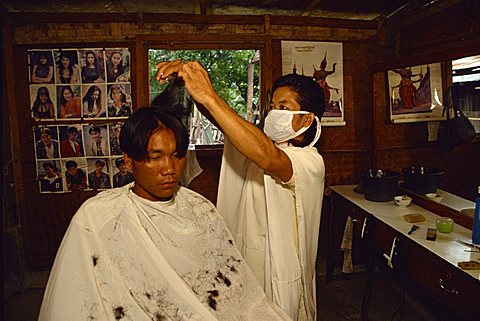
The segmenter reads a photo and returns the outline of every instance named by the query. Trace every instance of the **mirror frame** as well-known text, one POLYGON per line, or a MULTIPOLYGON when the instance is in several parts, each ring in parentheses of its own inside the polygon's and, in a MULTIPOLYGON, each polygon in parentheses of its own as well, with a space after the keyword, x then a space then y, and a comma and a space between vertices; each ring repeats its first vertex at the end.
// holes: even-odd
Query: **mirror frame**
POLYGON ((461 212, 438 202, 433 201, 422 195, 417 194, 412 192, 412 191, 399 186, 399 190, 403 193, 411 197, 413 202, 418 205, 440 216, 450 217, 458 224, 468 229, 472 230, 473 226, 473 218, 461 212))

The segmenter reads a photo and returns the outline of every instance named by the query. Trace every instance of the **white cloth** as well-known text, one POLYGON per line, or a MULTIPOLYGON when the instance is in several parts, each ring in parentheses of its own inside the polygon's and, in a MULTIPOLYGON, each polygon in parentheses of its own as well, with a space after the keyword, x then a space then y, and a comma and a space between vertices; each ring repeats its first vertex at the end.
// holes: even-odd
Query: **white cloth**
POLYGON ((352 250, 353 228, 352 217, 348 216, 345 224, 343 236, 341 245, 341 249, 344 253, 343 263, 342 268, 343 273, 353 273, 352 250))
POLYGON ((186 155, 186 165, 182 176, 180 180, 180 185, 185 186, 183 187, 188 187, 192 180, 202 173, 203 169, 200 166, 197 159, 195 150, 188 149, 186 155))
POLYGON ((303 291, 307 320, 316 320, 315 268, 324 186, 325 169, 323 159, 314 147, 301 148, 289 146, 282 147, 292 162, 294 175, 290 181, 283 183, 273 177, 268 175, 238 152, 226 138, 224 148, 217 203, 217 207, 234 237, 241 253, 263 286, 266 293, 276 303, 294 320, 298 319, 300 299, 303 291), (296 245, 296 235, 298 235, 298 256, 296 245), (295 232, 297 221, 298 227, 295 232))
POLYGON ((267 299, 251 271, 241 257, 227 228, 213 205, 206 199, 193 191, 180 187, 174 199, 168 202, 153 202, 139 197, 130 190, 133 183, 123 187, 102 192, 85 202, 74 216, 60 247, 46 288, 39 317, 39 321, 82 320, 169 320, 174 321, 221 320, 290 320, 282 311, 267 299))

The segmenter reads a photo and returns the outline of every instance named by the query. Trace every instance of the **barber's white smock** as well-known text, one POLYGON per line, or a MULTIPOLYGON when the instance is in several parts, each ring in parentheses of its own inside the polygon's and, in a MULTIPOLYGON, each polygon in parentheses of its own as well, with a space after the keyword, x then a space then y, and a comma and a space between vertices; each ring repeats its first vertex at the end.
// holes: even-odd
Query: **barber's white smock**
POLYGON ((177 321, 245 321, 264 321, 291 320, 266 297, 255 277, 239 253, 225 224, 213 205, 201 195, 180 186, 173 200, 166 202, 153 202, 139 197, 130 190, 133 183, 124 187, 105 191, 86 201, 73 218, 60 247, 45 292, 39 317, 39 321, 92 320, 150 321, 154 320, 177 321))
POLYGON ((302 293, 306 311, 306 320, 316 320, 315 264, 317 253, 321 211, 323 197, 325 169, 323 159, 314 147, 299 148, 284 144, 279 146, 290 158, 293 168, 293 178, 288 182, 282 182, 277 178, 269 175, 242 155, 227 139, 224 148, 217 203, 217 207, 234 237, 241 253, 256 276, 264 287, 266 294, 285 311, 294 320, 305 319, 305 316, 299 314, 302 293))

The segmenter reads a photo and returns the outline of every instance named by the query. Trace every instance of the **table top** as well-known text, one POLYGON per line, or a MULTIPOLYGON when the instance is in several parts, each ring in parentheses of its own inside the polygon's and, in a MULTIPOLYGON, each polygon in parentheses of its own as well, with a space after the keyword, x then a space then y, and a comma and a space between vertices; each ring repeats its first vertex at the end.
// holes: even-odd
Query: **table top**
MULTIPOLYGON (((421 207, 413 203, 406 207, 397 206, 393 200, 388 202, 377 202, 366 200, 363 195, 353 191, 357 185, 340 185, 336 186, 329 186, 330 189, 342 196, 378 219, 425 248, 431 252, 442 258, 458 269, 472 276, 476 279, 480 281, 480 270, 463 270, 458 266, 458 262, 474 260, 480 262, 480 252, 465 252, 472 249, 455 241, 458 239, 471 243, 471 239, 472 231, 456 223, 453 232, 449 233, 441 233, 437 230, 437 236, 435 241, 426 240, 426 234, 427 228, 436 228, 435 222, 440 216, 421 207), (426 222, 414 223, 420 228, 411 235, 406 234, 414 224, 408 222, 403 219, 403 215, 414 213, 422 214, 426 218, 426 222)), ((446 192, 442 192, 443 197, 447 196, 446 192)), ((458 204, 462 203, 457 199, 458 204)))

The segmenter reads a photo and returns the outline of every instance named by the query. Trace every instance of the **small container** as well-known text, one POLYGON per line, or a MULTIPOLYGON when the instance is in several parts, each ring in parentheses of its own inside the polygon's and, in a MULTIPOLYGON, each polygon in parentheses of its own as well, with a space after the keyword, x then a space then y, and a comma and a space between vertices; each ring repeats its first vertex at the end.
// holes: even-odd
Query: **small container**
POLYGON ((436 228, 439 232, 444 233, 450 233, 452 232, 454 227, 454 220, 448 217, 441 217, 436 220, 436 228))
POLYGON ((401 207, 406 207, 410 205, 412 200, 412 198, 406 195, 402 195, 404 196, 395 196, 394 198, 395 204, 401 207))

